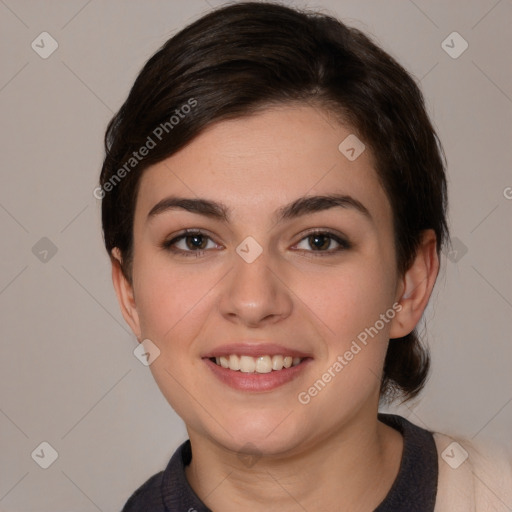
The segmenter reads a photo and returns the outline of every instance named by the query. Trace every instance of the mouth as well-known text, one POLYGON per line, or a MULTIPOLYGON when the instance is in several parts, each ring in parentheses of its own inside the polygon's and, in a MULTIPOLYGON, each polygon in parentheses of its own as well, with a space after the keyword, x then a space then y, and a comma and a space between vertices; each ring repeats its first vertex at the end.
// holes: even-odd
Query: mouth
POLYGON ((275 344, 250 343, 246 342, 219 347, 213 351, 203 355, 202 359, 209 368, 215 378, 222 383, 238 391, 261 392, 270 391, 286 384, 294 380, 304 373, 313 359, 311 354, 299 351, 275 344))
POLYGON ((231 354, 226 356, 209 357, 209 360, 221 367, 232 371, 250 374, 256 373, 259 374, 267 374, 272 372, 276 372, 296 366, 302 363, 305 358, 298 357, 294 357, 290 355, 266 355, 255 357, 248 355, 243 355, 231 354))

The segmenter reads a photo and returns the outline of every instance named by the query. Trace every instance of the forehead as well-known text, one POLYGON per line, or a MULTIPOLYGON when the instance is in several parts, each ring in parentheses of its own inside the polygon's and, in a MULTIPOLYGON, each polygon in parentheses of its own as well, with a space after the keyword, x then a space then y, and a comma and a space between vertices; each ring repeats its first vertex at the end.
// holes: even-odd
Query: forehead
POLYGON ((261 216, 301 196, 334 193, 346 194, 356 198, 366 206, 374 218, 381 219, 391 216, 391 209, 374 167, 373 156, 348 126, 342 125, 320 108, 293 105, 270 108, 252 115, 212 124, 181 150, 165 160, 147 169, 141 179, 137 201, 136 217, 146 217, 153 206, 168 195, 214 199, 229 204, 242 221, 245 212, 249 220, 257 212, 261 216))

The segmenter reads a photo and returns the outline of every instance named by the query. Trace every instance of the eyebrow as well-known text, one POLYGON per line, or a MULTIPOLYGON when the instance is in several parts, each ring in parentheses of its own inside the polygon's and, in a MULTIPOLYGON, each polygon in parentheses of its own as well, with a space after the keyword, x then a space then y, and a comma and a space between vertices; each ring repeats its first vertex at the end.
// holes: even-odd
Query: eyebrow
MULTIPOLYGON (((348 195, 336 194, 325 195, 303 196, 280 208, 274 214, 275 222, 280 222, 305 215, 330 209, 336 207, 354 210, 373 222, 373 219, 368 209, 358 200, 348 195)), ((225 222, 230 222, 230 209, 223 203, 205 199, 197 198, 187 198, 175 196, 169 196, 156 203, 148 214, 146 221, 148 221, 159 214, 172 210, 180 209, 207 217, 225 222)))

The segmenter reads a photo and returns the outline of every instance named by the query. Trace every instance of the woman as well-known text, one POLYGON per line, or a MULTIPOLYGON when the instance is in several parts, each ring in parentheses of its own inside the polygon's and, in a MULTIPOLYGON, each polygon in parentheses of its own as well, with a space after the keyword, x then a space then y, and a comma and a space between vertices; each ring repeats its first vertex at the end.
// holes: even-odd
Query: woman
POLYGON ((185 422, 190 439, 176 451, 165 470, 153 476, 130 497, 124 511, 297 510, 320 511, 507 510, 510 464, 490 465, 470 444, 419 428, 400 416, 378 413, 379 402, 412 398, 420 392, 428 376, 429 358, 415 331, 438 277, 440 252, 448 237, 446 179, 441 146, 425 110, 421 92, 407 72, 364 34, 330 17, 266 3, 240 3, 211 12, 172 37, 143 67, 126 101, 107 129, 105 158, 99 188, 105 244, 112 261, 112 278, 124 317, 141 344, 140 351, 164 396, 185 422))

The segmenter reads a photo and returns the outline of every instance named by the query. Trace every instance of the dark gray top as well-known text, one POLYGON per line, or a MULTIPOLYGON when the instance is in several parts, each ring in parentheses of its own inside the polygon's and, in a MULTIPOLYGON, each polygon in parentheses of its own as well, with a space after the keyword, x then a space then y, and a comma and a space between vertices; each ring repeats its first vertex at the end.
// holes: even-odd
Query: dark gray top
MULTIPOLYGON (((386 497, 374 512, 433 512, 436 498, 438 474, 438 459, 436 447, 432 433, 415 425, 401 416, 378 413, 379 420, 402 433, 404 445, 399 473, 386 497)), ((190 441, 186 440, 174 453, 165 470, 154 475, 135 491, 124 506, 122 512, 211 512, 193 491, 186 478, 185 467, 190 463, 192 455, 190 441)))

